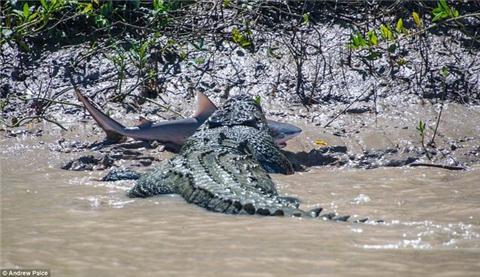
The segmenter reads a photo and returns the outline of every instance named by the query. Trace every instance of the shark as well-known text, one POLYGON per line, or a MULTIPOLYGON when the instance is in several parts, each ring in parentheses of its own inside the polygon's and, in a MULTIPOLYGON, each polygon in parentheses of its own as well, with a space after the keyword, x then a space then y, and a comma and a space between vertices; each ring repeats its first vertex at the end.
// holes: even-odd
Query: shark
MULTIPOLYGON (((198 128, 219 108, 203 93, 197 91, 197 111, 189 118, 171 120, 159 122, 153 122, 141 117, 139 126, 127 127, 110 117, 103 112, 87 97, 78 89, 75 89, 76 96, 97 123, 105 132, 107 141, 118 142, 124 140, 128 137, 138 140, 151 141, 157 141, 174 149, 179 149, 189 137, 193 135, 198 128)), ((287 141, 299 135, 302 131, 302 129, 292 124, 270 120, 266 120, 276 145, 282 148, 287 146, 287 141)))

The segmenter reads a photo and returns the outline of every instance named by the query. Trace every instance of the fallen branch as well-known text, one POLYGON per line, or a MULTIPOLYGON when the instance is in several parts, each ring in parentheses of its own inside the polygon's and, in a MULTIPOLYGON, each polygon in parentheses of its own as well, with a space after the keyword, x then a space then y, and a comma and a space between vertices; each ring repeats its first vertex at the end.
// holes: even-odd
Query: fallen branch
POLYGON ((418 167, 422 166, 427 167, 431 167, 444 169, 451 170, 466 170, 466 168, 461 166, 450 166, 437 164, 423 163, 412 163, 408 165, 412 167, 418 167))

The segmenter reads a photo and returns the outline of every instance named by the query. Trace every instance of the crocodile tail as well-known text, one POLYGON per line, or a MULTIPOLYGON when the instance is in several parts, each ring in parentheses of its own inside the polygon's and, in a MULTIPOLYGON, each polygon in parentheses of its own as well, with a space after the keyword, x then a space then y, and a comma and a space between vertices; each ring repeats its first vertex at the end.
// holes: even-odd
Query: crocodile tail
POLYGON ((330 212, 332 213, 322 213, 323 209, 319 207, 317 208, 312 209, 305 213, 305 217, 318 218, 318 219, 327 220, 339 221, 357 223, 365 223, 369 222, 376 223, 384 223, 384 220, 371 220, 368 218, 363 218, 352 220, 350 220, 352 216, 346 215, 340 215, 336 213, 330 212))
POLYGON ((238 214, 268 216, 300 217, 307 218, 315 218, 324 220, 341 221, 347 221, 351 216, 344 216, 333 213, 321 213, 323 208, 316 208, 309 211, 304 211, 298 208, 287 201, 285 201, 279 197, 272 197, 263 202, 265 195, 253 202, 254 195, 251 197, 234 197, 227 193, 204 188, 196 186, 190 181, 187 185, 181 186, 179 192, 188 203, 194 204, 211 211, 229 214, 238 214))
POLYGON ((179 192, 187 202, 195 204, 208 210, 221 213, 232 214, 258 215, 267 216, 284 216, 288 215, 293 216, 302 216, 303 212, 293 207, 288 207, 272 200, 271 203, 257 203, 250 197, 246 198, 234 197, 233 195, 223 192, 204 188, 193 185, 190 181, 189 183, 180 187, 179 192))

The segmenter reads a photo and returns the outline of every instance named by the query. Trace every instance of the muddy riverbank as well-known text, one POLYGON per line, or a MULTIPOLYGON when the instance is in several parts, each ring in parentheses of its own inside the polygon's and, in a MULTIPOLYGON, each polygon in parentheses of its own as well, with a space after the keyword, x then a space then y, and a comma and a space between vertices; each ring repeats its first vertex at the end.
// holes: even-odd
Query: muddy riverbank
MULTIPOLYGON (((295 166, 297 171, 304 171, 317 166, 370 169, 380 167, 423 166, 434 166, 450 170, 465 170, 480 162, 480 125, 474 119, 480 116, 480 109, 474 106, 468 107, 454 103, 447 103, 443 109, 443 115, 436 128, 439 105, 424 103, 405 106, 400 110, 396 107, 384 106, 381 114, 375 115, 368 112, 342 114, 342 107, 323 107, 317 111, 309 113, 319 115, 306 118, 297 115, 304 113, 302 106, 292 107, 288 110, 266 105, 265 109, 269 118, 297 125, 303 130, 300 136, 288 142, 288 147, 283 150, 295 166), (428 127, 425 131, 424 145, 417 127, 418 118, 424 119, 428 127), (336 119, 326 127, 327 122, 332 118, 336 119), (431 142, 435 132, 435 140, 431 142)), ((60 132, 58 127, 56 141, 48 144, 48 149, 54 153, 76 153, 75 157, 59 167, 69 170, 89 170, 125 168, 138 168, 142 171, 170 156, 171 149, 157 142, 143 142, 130 139, 124 143, 104 144, 105 134, 88 115, 84 120, 66 125, 68 129, 60 132)), ((30 127, 11 130, 4 133, 4 139, 14 139, 19 136, 32 136, 40 139, 47 132, 39 125, 30 127)), ((125 120, 132 125, 136 124, 131 115, 131 120, 125 120)), ((43 125, 49 129, 54 127, 43 125)))
MULTIPOLYGON (((219 11, 218 19, 225 24, 221 29, 199 38, 190 33, 178 34, 166 28, 162 34, 147 32, 142 29, 122 30, 124 36, 99 34, 94 38, 80 31, 64 34, 73 37, 70 44, 61 39, 54 46, 36 36, 27 41, 32 48, 28 51, 13 42, 1 44, 0 103, 2 115, 2 129, 7 136, 20 131, 15 126, 32 126, 43 120, 66 130, 83 120, 89 120, 74 93, 74 85, 80 89, 110 115, 134 126, 140 115, 154 121, 159 121, 190 116, 195 108, 195 91, 203 92, 219 105, 232 95, 248 94, 258 98, 269 118, 301 125, 306 130, 301 147, 294 148, 296 154, 290 155, 299 166, 330 165, 364 168, 426 163, 463 168, 479 161, 478 103, 480 95, 480 55, 475 33, 471 32, 480 22, 475 3, 464 3, 454 7, 463 17, 456 22, 433 22, 434 4, 383 3, 364 7, 346 4, 336 6, 308 4, 311 12, 302 15, 300 6, 281 2, 277 3, 251 3, 221 7, 198 4, 196 13, 184 7, 184 22, 199 21, 191 27, 204 31, 216 26, 208 12, 219 11), (359 35, 375 34, 377 39, 364 46, 355 44, 353 38, 359 35), (344 15, 358 12, 358 23, 353 22, 344 15), (390 30, 393 40, 384 37, 386 28, 390 30), (236 26, 255 17, 255 23, 236 26), (421 12, 421 24, 412 16, 421 12), (420 123, 425 123, 424 131, 417 130, 420 123), (274 28, 269 20, 280 23, 274 28), (381 17, 384 23, 376 22, 381 17)), ((69 140, 59 143, 58 150, 63 151, 81 146, 69 140)), ((92 163, 113 163, 103 156, 85 159, 92 163)), ((147 166, 154 159, 143 157, 142 163, 147 166)))

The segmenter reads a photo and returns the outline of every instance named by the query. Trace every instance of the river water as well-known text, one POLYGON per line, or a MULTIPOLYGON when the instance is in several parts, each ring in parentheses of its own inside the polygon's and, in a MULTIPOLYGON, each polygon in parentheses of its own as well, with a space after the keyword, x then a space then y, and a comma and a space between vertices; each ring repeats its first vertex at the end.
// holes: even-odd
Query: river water
POLYGON ((281 193, 301 198, 304 209, 320 205, 329 211, 385 220, 385 224, 359 224, 288 218, 226 215, 209 212, 187 203, 179 196, 165 196, 147 199, 130 199, 125 196, 126 190, 134 184, 128 181, 108 183, 97 181, 105 172, 74 172, 58 169, 67 155, 48 150, 47 144, 22 136, 2 140, 1 145, 1 268, 35 268, 50 269, 53 276, 288 276, 296 275, 331 276, 480 276, 480 166, 461 172, 427 168, 397 168, 366 170, 315 168, 289 176, 273 175, 281 193))

